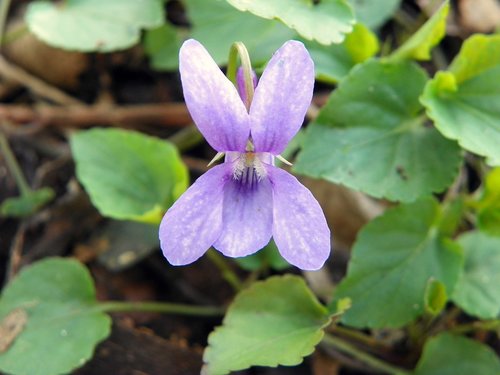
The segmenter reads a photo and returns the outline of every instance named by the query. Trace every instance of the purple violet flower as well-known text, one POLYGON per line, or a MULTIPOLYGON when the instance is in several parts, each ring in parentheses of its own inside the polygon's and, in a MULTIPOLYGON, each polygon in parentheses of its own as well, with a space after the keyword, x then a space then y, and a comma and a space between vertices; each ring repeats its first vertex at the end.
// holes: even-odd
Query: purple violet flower
POLYGON ((220 153, 225 153, 225 161, 200 176, 166 213, 160 225, 160 243, 165 256, 172 265, 185 265, 197 260, 212 246, 228 257, 242 257, 254 253, 264 247, 273 237, 281 255, 290 263, 302 269, 313 270, 320 269, 330 254, 330 232, 323 213, 316 199, 294 176, 274 165, 274 158, 284 151, 287 144, 300 128, 312 98, 314 82, 314 65, 303 43, 289 40, 273 55, 257 85, 248 111, 244 104, 245 94, 239 81, 241 98, 236 88, 225 76, 202 45, 193 39, 185 42, 180 51, 180 72, 186 105, 195 123, 210 145, 220 153))

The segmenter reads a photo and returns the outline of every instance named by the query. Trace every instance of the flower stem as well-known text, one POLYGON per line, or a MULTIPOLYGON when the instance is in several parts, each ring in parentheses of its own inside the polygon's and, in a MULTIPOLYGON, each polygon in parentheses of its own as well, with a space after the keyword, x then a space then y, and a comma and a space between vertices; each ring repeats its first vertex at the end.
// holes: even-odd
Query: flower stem
POLYGON ((495 331, 500 330, 500 319, 494 319, 496 320, 477 321, 469 323, 458 325, 449 329, 449 332, 460 334, 468 333, 472 331, 483 330, 488 330, 495 331))
POLYGON ((224 309, 216 307, 202 306, 196 306, 183 304, 160 302, 135 302, 113 301, 98 303, 98 310, 105 312, 153 312, 184 315, 199 316, 222 316, 224 313, 224 309))
POLYGON ((3 40, 5 26, 9 8, 10 6, 10 0, 1 0, 0 3, 0 45, 2 44, 3 40))
POLYGON ((334 347, 339 350, 350 355, 355 358, 377 370, 386 373, 394 375, 410 375, 411 372, 401 368, 395 366, 381 360, 357 348, 353 345, 337 337, 330 335, 326 334, 323 339, 323 342, 334 347))
POLYGON ((21 196, 29 195, 32 191, 27 182, 15 157, 13 153, 3 132, 0 130, 0 153, 3 154, 6 164, 8 168, 15 180, 21 194, 21 196))
POLYGON ((245 46, 242 42, 234 42, 231 47, 228 60, 227 73, 227 78, 231 81, 236 85, 237 61, 239 56, 240 61, 243 69, 246 98, 245 104, 248 111, 254 95, 254 90, 252 74, 252 68, 250 59, 248 51, 245 46))
POLYGON ((241 281, 231 268, 229 266, 223 257, 213 249, 210 249, 207 253, 208 258, 218 267, 226 281, 231 285, 236 292, 241 291, 244 287, 241 281))

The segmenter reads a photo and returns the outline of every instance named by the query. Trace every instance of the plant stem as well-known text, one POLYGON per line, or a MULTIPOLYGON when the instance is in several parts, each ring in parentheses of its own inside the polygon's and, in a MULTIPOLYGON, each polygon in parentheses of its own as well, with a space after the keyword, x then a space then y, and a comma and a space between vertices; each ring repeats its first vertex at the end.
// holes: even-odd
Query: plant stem
POLYGON ((374 369, 378 370, 385 373, 396 375, 410 375, 411 372, 401 368, 395 366, 381 360, 359 349, 353 345, 337 337, 327 334, 323 337, 323 340, 326 344, 330 345, 343 352, 348 354, 362 362, 370 366, 374 369))
POLYGON ((210 249, 207 253, 208 258, 217 266, 222 273, 222 275, 225 279, 233 288, 237 292, 243 289, 244 287, 240 279, 229 266, 226 261, 219 253, 212 249, 210 249))
POLYGON ((238 55, 240 60, 243 71, 244 76, 245 96, 245 104, 248 111, 254 95, 254 91, 251 62, 248 52, 245 46, 242 42, 234 42, 231 47, 228 60, 227 73, 227 78, 231 81, 237 86, 236 78, 237 72, 237 63, 238 55))
POLYGON ((9 8, 10 6, 10 0, 0 0, 0 45, 2 44, 3 40, 4 31, 9 8))
POLYGON ((460 334, 467 333, 471 331, 482 330, 489 330, 493 331, 500 330, 500 319, 494 319, 496 320, 477 321, 469 323, 458 325, 449 329, 449 332, 460 334))
POLYGON ((184 315, 199 316, 222 316, 224 313, 224 309, 216 307, 202 306, 197 306, 182 304, 162 302, 135 302, 113 301, 98 303, 98 310, 106 312, 153 312, 184 315))
POLYGON ((21 194, 21 196, 29 195, 32 191, 27 182, 15 157, 13 153, 3 132, 0 130, 0 153, 4 156, 6 164, 8 168, 15 180, 21 194))
POLYGON ((204 139, 200 132, 194 124, 188 126, 177 132, 168 138, 168 141, 172 142, 177 147, 180 152, 184 152, 201 143, 204 139))

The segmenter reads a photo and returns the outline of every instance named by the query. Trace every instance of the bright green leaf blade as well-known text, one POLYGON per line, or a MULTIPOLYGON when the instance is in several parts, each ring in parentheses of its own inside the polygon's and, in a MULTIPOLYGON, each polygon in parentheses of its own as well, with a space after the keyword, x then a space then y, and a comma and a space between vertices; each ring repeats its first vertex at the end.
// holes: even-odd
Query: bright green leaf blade
POLYGON ((163 214, 173 203, 187 187, 188 181, 187 169, 181 160, 175 147, 166 141, 135 132, 116 129, 95 129, 79 132, 72 136, 70 143, 75 161, 77 177, 84 186, 94 204, 104 216, 120 219, 126 219, 154 223, 159 223, 163 214))
POLYGON ((257 282, 239 294, 229 308, 222 326, 217 328, 209 337, 209 345, 205 351, 206 373, 212 375, 226 374, 230 372, 255 366, 297 365, 302 362, 303 358, 313 352, 315 345, 319 343, 323 335, 323 327, 329 323, 330 319, 326 308, 320 304, 300 277, 288 275, 280 277, 272 277, 262 282, 257 282))
POLYGON ((296 33, 277 21, 263 19, 247 12, 241 12, 230 5, 224 0, 215 0, 211 1, 201 0, 185 0, 189 19, 192 25, 191 37, 201 42, 219 65, 226 64, 230 47, 236 41, 242 41, 249 51, 254 66, 266 63, 275 51, 286 41, 296 37, 296 33))
POLYGON ((58 3, 47 1, 35 1, 29 4, 25 18, 29 29, 39 38, 48 44, 59 48, 89 52, 93 51, 106 52, 127 48, 139 42, 141 28, 151 28, 160 26, 164 19, 163 3, 159 0, 144 0, 140 1, 132 0, 69 0, 58 3))
POLYGON ((495 168, 486 177, 484 193, 483 194, 477 205, 478 222, 478 226, 481 230, 486 232, 491 235, 500 236, 500 168, 495 168))
POLYGON ((424 299, 425 311, 429 314, 435 316, 439 314, 444 308, 446 304, 448 299, 446 291, 446 287, 443 283, 438 280, 430 279, 427 285, 425 290, 424 299))
POLYGON ((296 30, 300 35, 309 40, 315 40, 322 44, 327 45, 334 43, 341 43, 344 39, 345 35, 351 32, 355 21, 352 9, 344 0, 323 0, 319 3, 314 5, 312 0, 254 0, 250 1, 246 0, 226 0, 236 8, 242 11, 248 11, 260 17, 268 19, 278 19, 291 28, 296 30))
POLYGON ((400 7, 401 0, 379 0, 375 1, 371 0, 349 0, 349 2, 354 9, 357 21, 364 24, 372 29, 375 29, 383 25, 395 12, 400 7))
POLYGON ((179 50, 182 43, 182 39, 178 30, 173 26, 167 23, 158 28, 147 31, 145 36, 144 43, 145 52, 147 53, 151 60, 151 64, 154 69, 171 71, 177 69, 179 64, 179 50))
POLYGON ((389 58, 393 60, 406 59, 425 60, 429 60, 431 56, 430 52, 441 40, 445 36, 446 30, 446 20, 449 10, 449 2, 446 0, 443 4, 429 20, 414 34, 397 49, 389 58))
POLYGON ((19 197, 9 198, 3 201, 0 206, 0 212, 1 216, 10 217, 25 217, 33 214, 40 208, 53 199, 55 192, 50 188, 41 188, 19 197))
POLYGON ((11 312, 18 308, 25 310, 28 315, 27 324, 6 352, 0 354, 0 370, 6 373, 48 375, 67 373, 83 364, 92 357, 95 346, 110 334, 111 318, 96 309, 95 291, 91 277, 86 268, 74 260, 53 258, 41 261, 24 269, 4 290, 0 298, 0 321, 11 312))
POLYGON ((473 340, 460 336, 444 333, 432 338, 425 344, 423 353, 413 375, 470 375, 474 374, 489 375, 496 375, 500 374, 500 360, 494 351, 487 346, 473 340))
POLYGON ((361 231, 353 248, 346 278, 338 286, 332 306, 341 298, 352 298, 352 307, 342 316, 342 322, 350 326, 375 328, 390 327, 400 327, 412 321, 424 312, 424 300, 426 288, 429 280, 438 280, 444 284, 448 295, 452 292, 461 270, 463 257, 460 248, 454 243, 440 235, 437 228, 441 213, 438 203, 433 199, 427 199, 406 205, 401 205, 388 211, 365 226, 361 231))
POLYGON ((499 317, 500 313, 500 238, 496 237, 491 237, 484 233, 478 231, 466 233, 458 239, 464 250, 465 262, 464 270, 459 280, 451 299, 466 312, 471 315, 484 319, 493 319, 499 317))
POLYGON ((371 60, 357 66, 342 81, 314 122, 308 128, 294 168, 296 172, 342 184, 353 189, 360 190, 376 197, 382 197, 397 201, 413 201, 419 197, 442 191, 453 182, 462 160, 460 148, 454 143, 441 136, 435 129, 424 126, 424 118, 417 114, 421 109, 418 99, 426 81, 426 75, 418 66, 409 62, 389 63, 371 60))
POLYGON ((352 33, 348 34, 342 44, 336 45, 325 46, 315 42, 304 42, 308 49, 315 64, 315 70, 317 79, 324 82, 331 83, 336 83, 346 76, 355 65, 364 61, 375 55, 379 49, 379 43, 376 35, 360 23, 355 25, 352 33))
POLYGON ((484 36, 471 38, 465 42, 458 56, 453 63, 451 72, 438 72, 434 79, 429 81, 421 98, 422 104, 426 107, 428 115, 433 119, 438 130, 445 136, 451 139, 457 140, 462 147, 472 152, 487 158, 487 162, 492 165, 500 165, 500 100, 500 86, 498 82, 500 75, 500 36, 484 36), (470 68, 465 62, 471 62, 470 68))

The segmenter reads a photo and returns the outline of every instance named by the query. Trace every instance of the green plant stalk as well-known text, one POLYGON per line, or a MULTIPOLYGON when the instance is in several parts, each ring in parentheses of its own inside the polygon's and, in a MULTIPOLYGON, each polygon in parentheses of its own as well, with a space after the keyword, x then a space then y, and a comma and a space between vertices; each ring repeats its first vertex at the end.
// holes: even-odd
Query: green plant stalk
POLYGON ((97 310, 105 312, 152 312, 183 315, 198 316, 213 316, 215 317, 224 315, 225 310, 219 307, 199 306, 161 302, 133 302, 113 301, 110 301, 97 304, 97 310))
POLYGON ((0 152, 4 157, 8 168, 15 180, 21 194, 21 196, 25 196, 29 195, 32 191, 27 182, 15 157, 13 153, 3 132, 0 131, 0 152))
POLYGON ((238 55, 241 62, 241 65, 243 69, 246 98, 245 105, 248 111, 253 98, 254 92, 252 73, 252 68, 250 59, 248 51, 245 46, 242 42, 234 42, 231 47, 228 60, 227 72, 227 76, 229 80, 233 82, 233 84, 237 85, 236 78, 237 71, 237 67, 238 55))
POLYGON ((353 345, 337 337, 327 334, 323 338, 324 343, 333 347, 343 352, 348 354, 373 368, 382 372, 394 375, 409 375, 412 373, 409 371, 390 364, 375 357, 359 349, 353 345))
POLYGON ((169 141, 174 144, 181 153, 186 151, 201 143, 204 139, 200 132, 194 124, 188 126, 177 132, 168 138, 168 142, 169 141))
POLYGON ((226 261, 219 253, 212 249, 210 249, 207 253, 208 258, 217 266, 221 272, 224 278, 233 288, 237 292, 241 291, 245 287, 239 278, 229 266, 226 261))
POLYGON ((496 319, 492 320, 480 321, 475 321, 475 322, 458 325, 449 329, 449 332, 460 334, 464 334, 473 331, 483 330, 490 331, 500 331, 500 319, 496 319))
POLYGON ((10 0, 0 0, 0 45, 2 44, 3 40, 5 26, 9 8, 10 6, 10 0))

